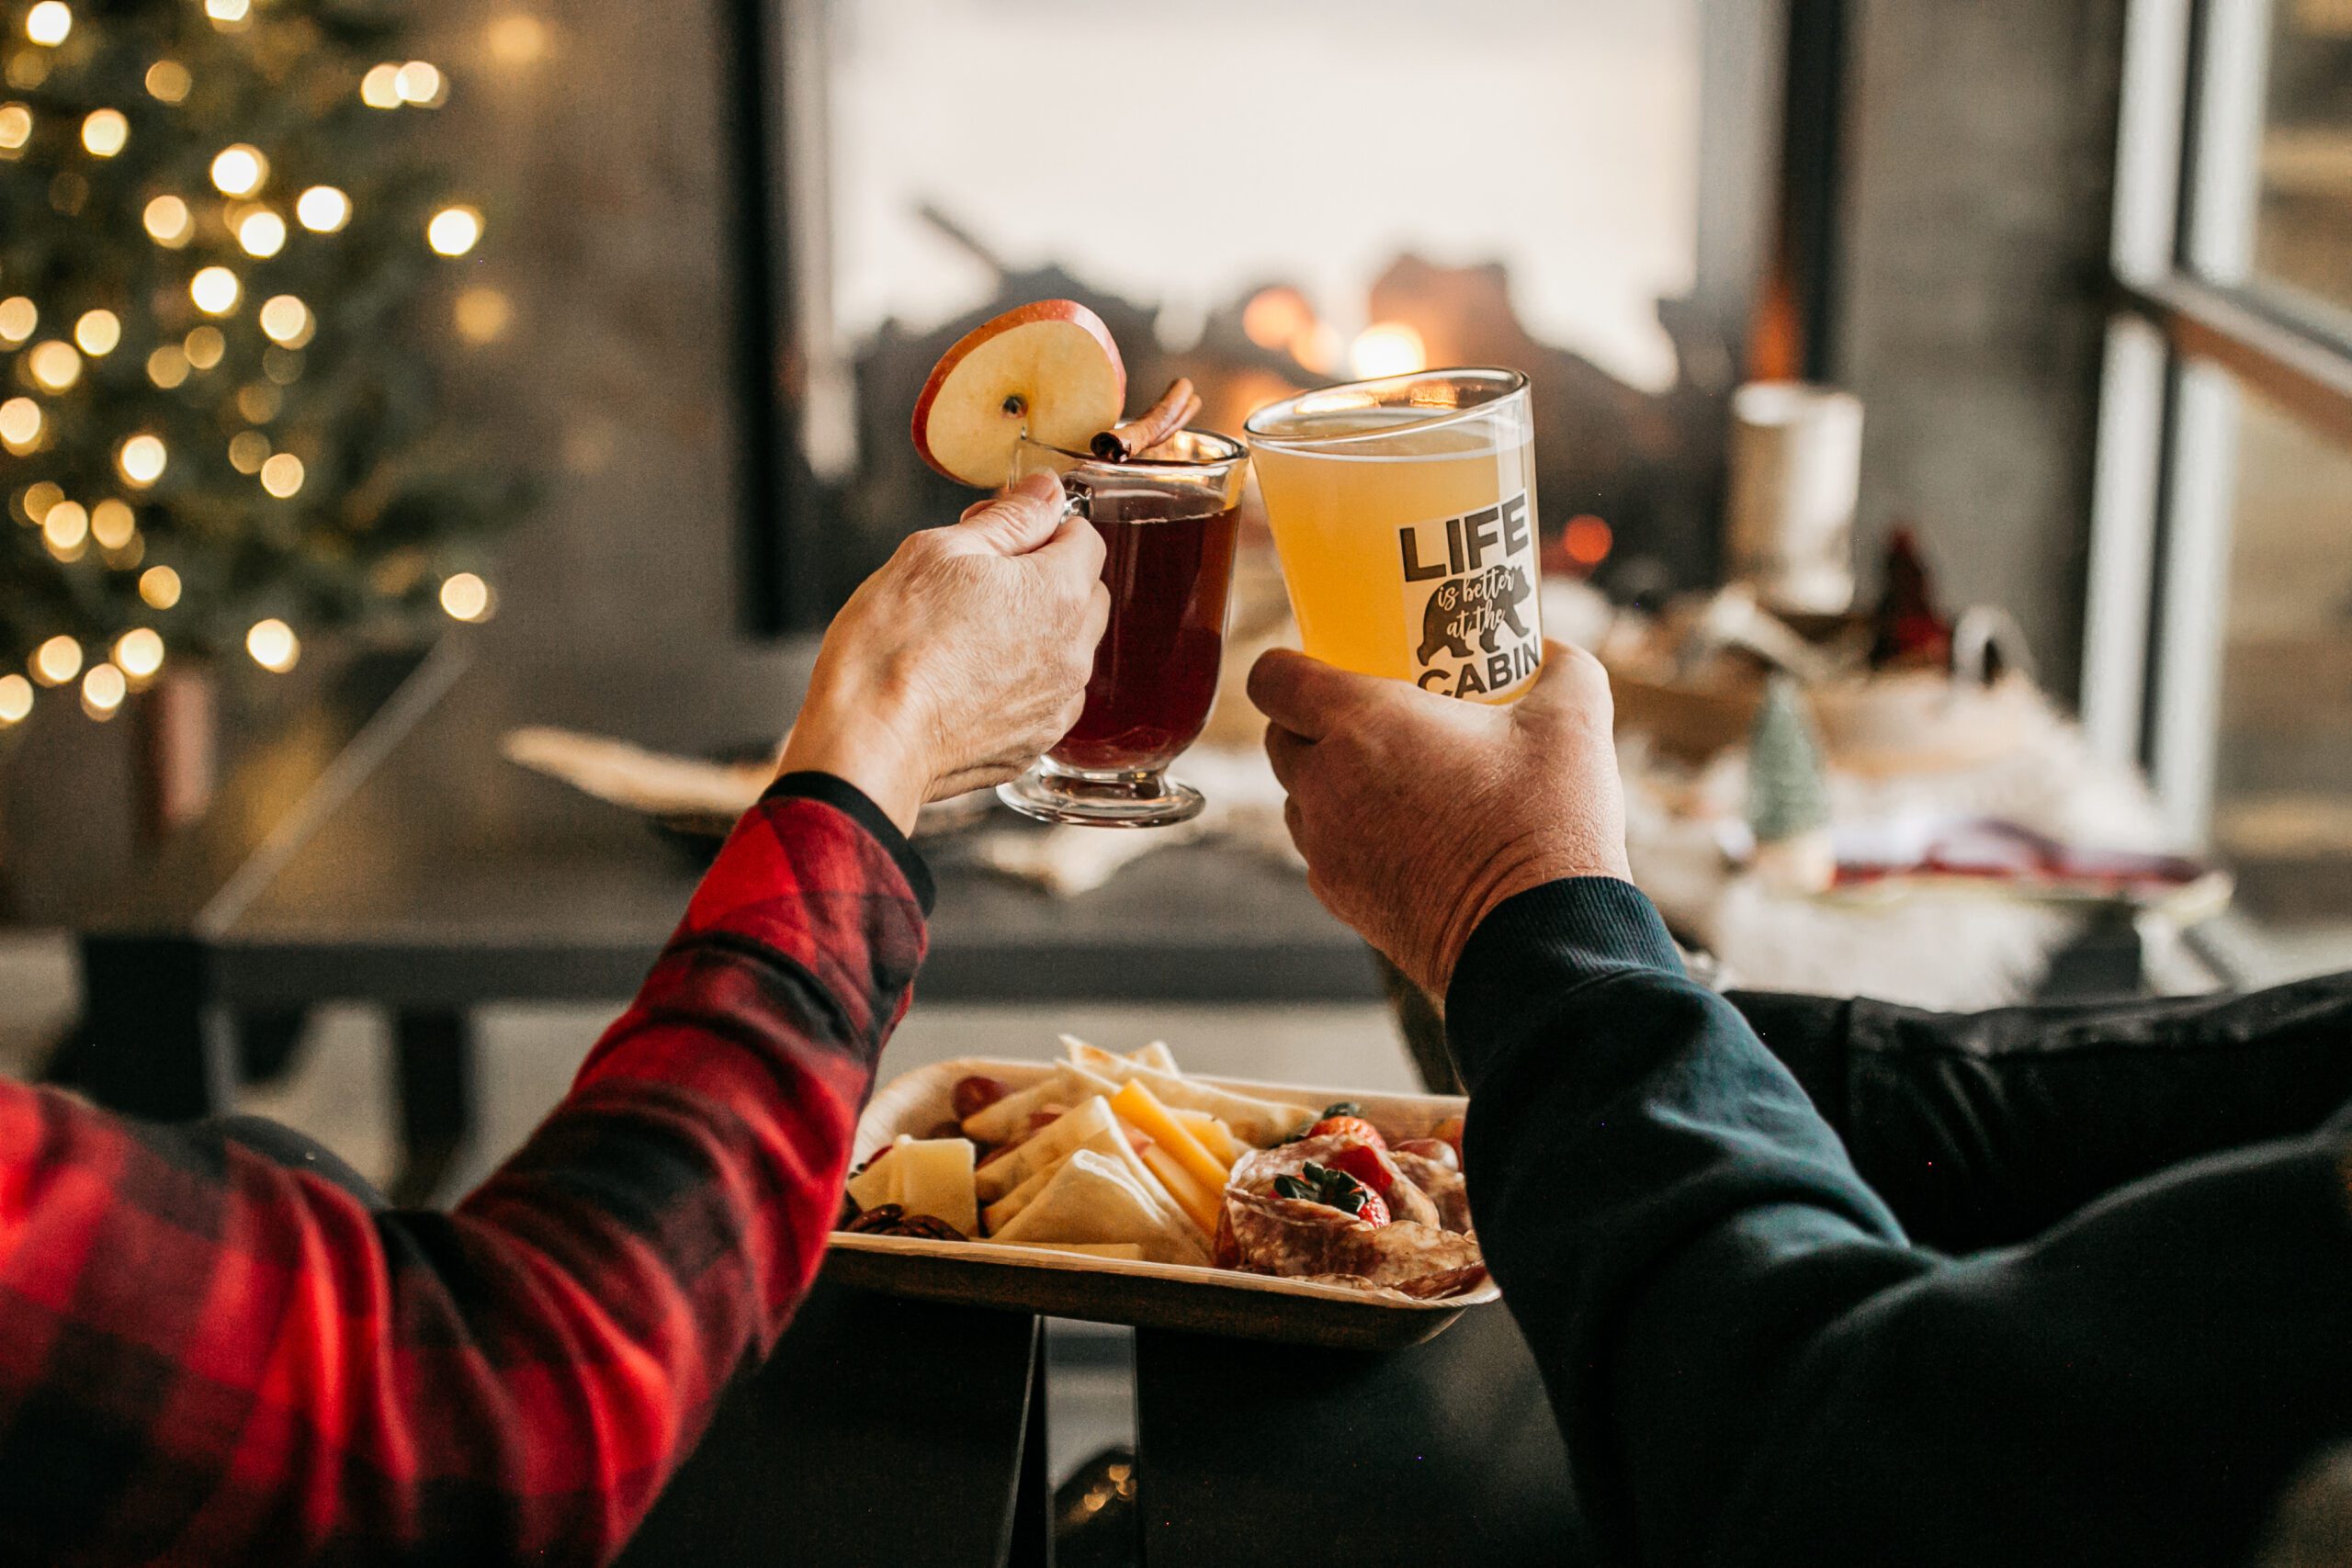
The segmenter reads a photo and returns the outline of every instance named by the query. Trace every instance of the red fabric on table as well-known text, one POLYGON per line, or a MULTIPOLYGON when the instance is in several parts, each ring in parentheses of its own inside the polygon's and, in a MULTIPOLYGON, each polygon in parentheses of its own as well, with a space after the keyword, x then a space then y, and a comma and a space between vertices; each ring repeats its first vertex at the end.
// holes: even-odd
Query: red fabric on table
POLYGON ((0 1561, 32 1562, 596 1562, 617 1553, 747 1353, 770 1348, 818 1269, 878 1051, 903 1010, 926 943, 922 913, 896 854, 837 804, 772 796, 740 823, 633 1004, 595 1045, 570 1094, 518 1153, 452 1213, 370 1212, 346 1192, 232 1145, 223 1153, 168 1129, 129 1122, 53 1091, 0 1084, 0 1561))

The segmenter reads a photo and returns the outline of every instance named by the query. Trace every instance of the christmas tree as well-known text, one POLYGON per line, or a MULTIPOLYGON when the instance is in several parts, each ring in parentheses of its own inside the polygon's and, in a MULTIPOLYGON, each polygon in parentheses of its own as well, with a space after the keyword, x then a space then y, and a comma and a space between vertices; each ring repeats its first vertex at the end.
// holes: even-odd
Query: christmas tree
POLYGON ((482 237, 483 220, 413 149, 411 123, 446 100, 450 84, 432 63, 401 58, 398 0, 0 0, 0 490, 15 525, 0 533, 0 722, 23 718, 39 685, 77 690, 84 710, 104 718, 166 660, 243 652, 269 671, 291 668, 305 635, 330 626, 411 636, 433 615, 481 619, 492 599, 481 571, 487 536, 521 508, 524 488, 511 469, 476 460, 437 423, 434 313, 447 311, 455 265, 482 237))
POLYGON ((1770 679, 1751 731, 1747 775, 1747 822, 1758 843, 1783 842, 1826 827, 1830 820, 1829 803, 1821 757, 1795 682, 1783 673, 1770 679))
POLYGON ((1750 734, 1747 773, 1747 822, 1757 842, 1753 868, 1768 884, 1788 892, 1819 893, 1834 885, 1837 867, 1830 829, 1830 803, 1822 757, 1795 681, 1784 673, 1771 678, 1750 734))

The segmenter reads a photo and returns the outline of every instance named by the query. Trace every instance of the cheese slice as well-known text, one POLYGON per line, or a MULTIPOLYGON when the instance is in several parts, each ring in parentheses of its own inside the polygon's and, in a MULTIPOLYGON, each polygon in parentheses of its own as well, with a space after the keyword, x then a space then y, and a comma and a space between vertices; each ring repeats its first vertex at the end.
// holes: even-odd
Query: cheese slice
POLYGON ((1116 1119, 1106 1098, 1094 1096, 1074 1108, 1007 1153, 980 1166, 975 1174, 978 1197, 982 1205, 991 1203, 1014 1190, 1033 1175, 1052 1167, 1101 1132, 1115 1129, 1116 1119))
POLYGON ((1002 1098, 962 1121, 962 1132, 980 1143, 994 1145, 1015 1142, 1025 1135, 1030 1114, 1048 1104, 1074 1106, 1097 1094, 1107 1096, 1115 1091, 1117 1085, 1084 1068, 1063 1065, 1037 1083, 1002 1098))
POLYGON ((1145 1082, 1166 1106, 1203 1111, 1224 1120, 1236 1135, 1255 1147, 1270 1146, 1315 1119, 1314 1109, 1260 1099, 1215 1088, 1179 1075, 1156 1071, 1065 1035, 1075 1068, 1122 1083, 1136 1081, 1145 1082))
POLYGON ((1139 1153, 1142 1163, 1158 1178, 1176 1203, 1204 1236, 1215 1236, 1222 1201, 1222 1183, 1215 1192, 1205 1187, 1166 1149, 1156 1143, 1148 1145, 1139 1153))
POLYGON ((974 1167, 975 1146, 969 1139, 958 1137, 900 1142, 884 1166, 896 1168, 897 1201, 909 1215, 927 1214, 950 1224, 966 1236, 977 1236, 978 1224, 974 1167))
MULTIPOLYGON (((1136 1155, 1127 1128, 1114 1116, 1107 1123, 1089 1132, 1083 1140, 1071 1150, 1091 1149, 1125 1167, 1131 1179, 1161 1201, 1173 1205, 1174 1201, 1136 1155)), ((1002 1197, 987 1205, 981 1214, 988 1233, 994 1235, 1042 1191, 1062 1162, 1057 1160, 1051 1166, 1035 1171, 1002 1197)))
MULTIPOLYGON (((869 1212, 884 1204, 898 1201, 899 1165, 896 1143, 877 1163, 870 1162, 865 1169, 846 1182, 845 1191, 861 1212, 869 1212)), ((897 1143, 911 1142, 909 1138, 901 1137, 897 1143)))
POLYGON ((1246 1150, 1234 1137, 1229 1128, 1220 1119, 1204 1111, 1170 1108, 1174 1118, 1198 1139, 1212 1156, 1229 1169, 1246 1150))
POLYGON ((1139 1247, 1146 1260, 1199 1263, 1207 1256, 1199 1234, 1182 1213, 1151 1199, 1117 1163, 1089 1148, 1073 1153, 1056 1172, 1045 1190, 993 1239, 1008 1244, 1091 1243, 1127 1243, 1139 1247))
POLYGON ((1143 1133, 1210 1191, 1221 1192, 1227 1179, 1227 1168, 1208 1153, 1197 1138, 1174 1119, 1147 1084, 1139 1079, 1126 1083, 1112 1099, 1109 1106, 1119 1117, 1143 1133))

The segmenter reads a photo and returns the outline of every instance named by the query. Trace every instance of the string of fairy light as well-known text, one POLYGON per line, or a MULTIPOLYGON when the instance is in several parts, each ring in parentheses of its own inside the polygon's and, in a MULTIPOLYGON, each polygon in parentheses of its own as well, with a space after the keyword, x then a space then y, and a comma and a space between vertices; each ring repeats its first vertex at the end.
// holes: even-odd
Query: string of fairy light
MULTIPOLYGON (((52 558, 69 565, 95 548, 109 570, 136 572, 137 598, 164 625, 139 625, 92 647, 69 635, 52 636, 33 648, 24 671, 0 672, 0 727, 14 726, 32 714, 40 690, 76 690, 84 712, 104 721, 163 671, 169 653, 164 629, 185 588, 170 564, 148 563, 135 501, 164 479, 175 454, 154 430, 129 430, 112 444, 112 479, 121 494, 71 496, 56 482, 38 479, 20 492, 21 512, 52 558)), ((322 325, 311 305, 290 292, 254 300, 236 265, 214 262, 189 272, 185 288, 199 324, 147 354, 144 374, 155 388, 171 391, 221 363, 230 344, 223 327, 248 310, 266 343, 263 379, 236 390, 228 401, 246 427, 228 439, 227 458, 268 501, 291 501, 310 479, 301 458, 262 434, 322 325)), ((355 219, 354 197, 332 183, 288 189, 277 180, 267 147, 242 141, 219 148, 207 167, 209 189, 156 192, 140 212, 146 238, 167 254, 188 249, 204 219, 218 215, 245 257, 265 262, 310 237, 337 234, 355 219)), ((0 354, 15 353, 20 392, 0 385, 0 452, 33 459, 46 448, 54 425, 49 404, 80 383, 87 367, 121 347, 125 322, 111 310, 97 307, 59 321, 29 294, 7 289, 0 279, 0 354)), ((383 62, 365 73, 356 92, 367 107, 386 112, 437 108, 448 100, 448 78, 431 62, 383 62)), ((418 238, 434 254, 453 259, 472 253, 485 233, 481 211, 455 202, 432 209, 418 238)), ((300 634, 283 618, 267 615, 245 630, 244 650, 264 671, 292 671, 302 655, 300 634)), ((80 117, 80 154, 96 162, 118 157, 129 146, 132 121, 118 107, 96 107, 80 117)), ((40 0, 23 15, 22 38, 38 50, 57 50, 79 21, 68 0, 40 0)), ((481 575, 463 570, 445 578, 438 589, 440 609, 459 622, 487 618, 493 594, 481 575)), ((469 289, 457 301, 459 331, 477 342, 503 329, 506 301, 493 290, 469 289)), ((185 62, 160 57, 144 71, 143 90, 163 106, 180 106, 198 85, 185 62)), ((541 45, 536 21, 510 17, 490 39, 494 58, 526 59, 541 45)), ((28 146, 38 126, 28 104, 0 100, 0 160, 28 146)), ((255 0, 193 0, 215 29, 232 33, 251 24, 255 0)))

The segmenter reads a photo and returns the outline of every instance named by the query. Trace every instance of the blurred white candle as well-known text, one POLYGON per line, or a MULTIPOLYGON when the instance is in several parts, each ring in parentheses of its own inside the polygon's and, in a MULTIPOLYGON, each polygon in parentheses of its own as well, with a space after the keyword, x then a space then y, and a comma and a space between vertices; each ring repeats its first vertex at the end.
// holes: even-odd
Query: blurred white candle
POLYGON ((1857 505, 1863 410, 1859 399, 1841 389, 1796 382, 1749 382, 1733 394, 1727 518, 1728 553, 1733 579, 1751 585, 1766 604, 1787 610, 1838 615, 1850 607, 1855 591, 1852 533, 1857 505))

